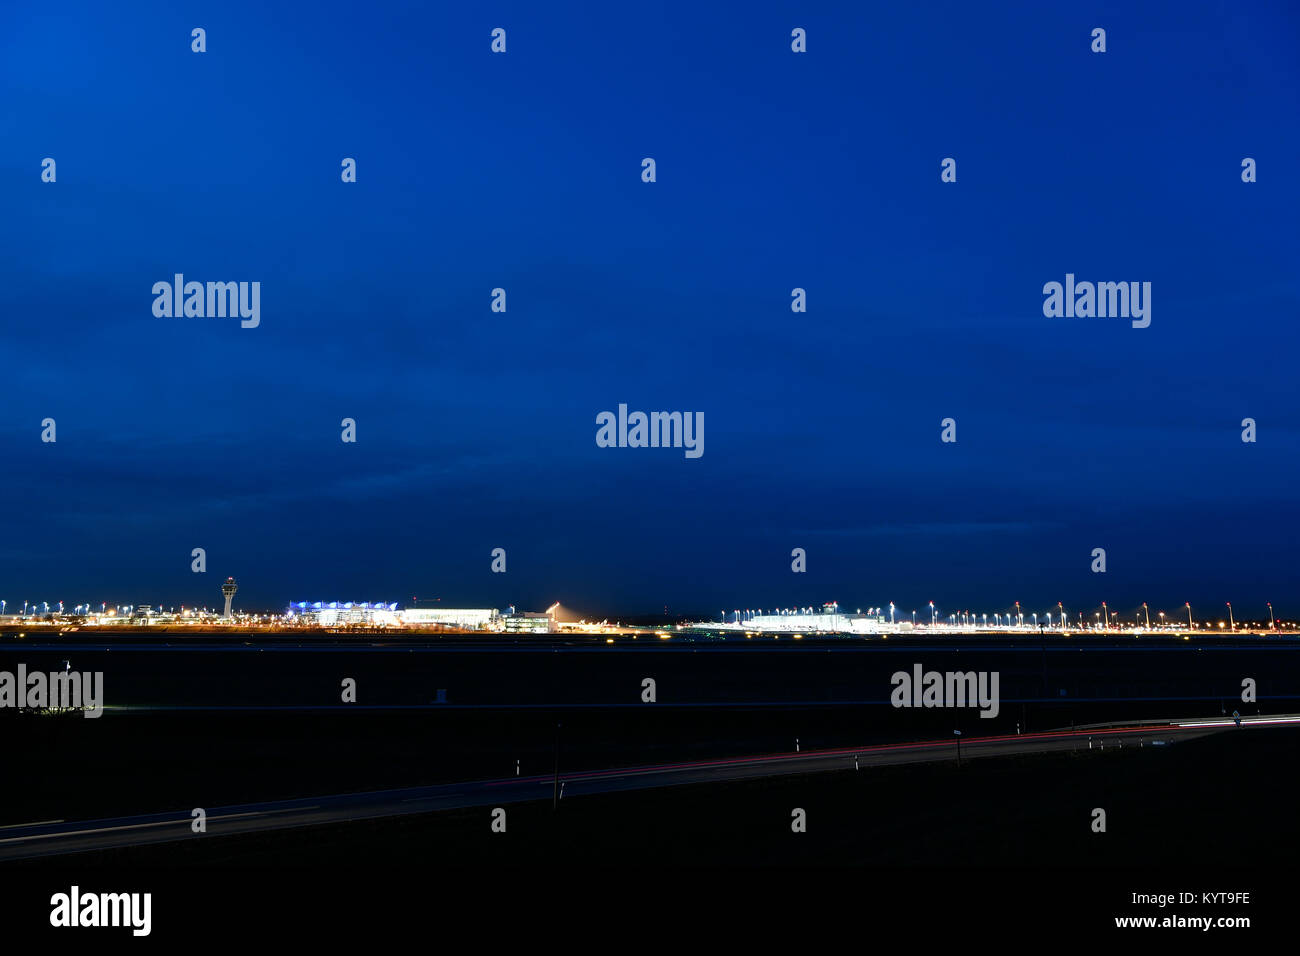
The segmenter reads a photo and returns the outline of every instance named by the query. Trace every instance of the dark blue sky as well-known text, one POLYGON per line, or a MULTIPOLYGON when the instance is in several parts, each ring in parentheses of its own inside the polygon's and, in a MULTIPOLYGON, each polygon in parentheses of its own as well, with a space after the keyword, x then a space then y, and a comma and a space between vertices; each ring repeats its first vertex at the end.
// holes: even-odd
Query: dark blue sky
POLYGON ((444 604, 543 607, 555 599, 589 613, 681 612, 824 602, 997 610, 1018 599, 1030 607, 1234 605, 1240 614, 1297 613, 1297 412, 1300 17, 1291 4, 1059 4, 531 4, 315 3, 293 13, 273 3, 10 5, 0 30, 0 185, 4 386, 0 598, 217 604, 221 577, 238 576, 241 606, 283 607, 290 600, 442 599, 444 604), (633 409, 705 412, 705 451, 597 448, 595 416, 623 402, 633 409), (179 272, 196 281, 261 281, 261 323, 153 316, 151 286, 179 272), (1152 282, 1152 323, 1043 317, 1043 283, 1079 279, 1152 282), (207 548, 209 573, 190 573, 191 548, 207 548), (958 443, 941 445, 939 421, 956 418, 958 443), (807 548, 808 573, 790 572, 791 548, 807 548), (507 574, 489 572, 492 548, 507 548, 507 574), (789 51, 794 26, 808 30, 808 54, 789 51), (958 183, 940 183, 942 158, 958 160, 958 183), (358 182, 340 182, 341 158, 357 158, 358 182), (357 419, 358 443, 340 442, 341 418, 357 419), (1092 548, 1107 549, 1107 574, 1090 573, 1092 548), (790 312, 793 287, 808 290, 808 313, 790 312), (508 30, 508 53, 488 51, 496 26, 508 30), (42 418, 57 419, 57 444, 40 442, 42 418), (1258 420, 1258 443, 1240 441, 1242 418, 1258 420), (1259 182, 1242 184, 1240 162, 1257 159, 1259 182), (207 53, 189 51, 194 26, 207 29, 207 53), (57 183, 39 181, 44 157, 57 160, 57 183), (658 182, 640 182, 645 156, 657 159, 658 182), (489 310, 496 286, 507 289, 508 313, 489 310), (1107 29, 1107 53, 1089 51, 1096 26, 1107 29))

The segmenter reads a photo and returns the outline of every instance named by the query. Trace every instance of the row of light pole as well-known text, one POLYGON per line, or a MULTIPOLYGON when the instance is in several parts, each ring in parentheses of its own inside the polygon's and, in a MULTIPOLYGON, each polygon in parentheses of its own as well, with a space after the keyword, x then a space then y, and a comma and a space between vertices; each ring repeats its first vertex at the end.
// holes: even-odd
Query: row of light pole
MULTIPOLYGON (((51 606, 49 602, 31 603, 24 599, 21 616, 26 617, 29 613, 51 613, 51 606)), ((71 614, 78 615, 88 615, 93 613, 93 609, 90 603, 75 605, 71 614)), ((117 614, 126 615, 134 611, 137 606, 131 605, 119 605, 114 607, 117 614)), ((7 599, 0 599, 0 616, 7 614, 7 599)), ((57 613, 61 615, 65 612, 65 603, 59 600, 57 613)), ((101 602, 101 614, 107 614, 107 602, 101 602)), ((170 609, 174 612, 175 608, 170 609)))
MULTIPOLYGON (((967 611, 947 615, 950 625, 974 626, 975 614, 967 611)), ((1110 626, 1108 602, 1102 601, 1102 611, 1093 614, 1099 626, 1108 630, 1110 626)), ((806 608, 790 609, 776 609, 772 613, 779 616, 815 613, 815 609, 810 606, 806 608)), ((766 612, 760 610, 748 609, 732 611, 738 622, 766 612)), ((1023 626, 1025 616, 1019 601, 1015 601, 1015 626, 1023 626)), ((1062 628, 1067 627, 1067 616, 1062 602, 1058 602, 1058 619, 1062 628)), ((931 627, 937 626, 937 612, 934 601, 929 601, 928 605, 931 616, 931 627)), ((1149 605, 1143 601, 1142 608, 1146 628, 1151 629, 1149 605)), ((896 624, 896 604, 891 601, 888 606, 890 625, 896 624)), ((1266 602, 1269 612, 1269 630, 1274 629, 1275 619, 1271 602, 1266 602)), ((1236 631, 1231 602, 1226 602, 1231 630, 1236 631)), ((1185 602, 1190 627, 1195 628, 1190 602, 1185 602)), ((868 615, 883 615, 883 608, 868 608, 868 615)), ((1003 627, 1002 614, 995 612, 995 627, 1003 627)), ((1045 615, 1048 627, 1052 627, 1052 614, 1049 610, 1045 615)), ((1161 626, 1165 624, 1166 613, 1161 610, 1158 614, 1161 626)), ((1038 626, 1038 614, 1034 611, 1031 615, 1034 628, 1038 626)), ((987 612, 980 615, 982 626, 987 628, 987 612)), ((1078 612, 1080 630, 1085 628, 1082 612, 1078 612)), ((1006 626, 1010 627, 1013 616, 1009 611, 1006 615, 1006 626)), ((917 611, 912 610, 912 623, 915 627, 917 611)))
MULTIPOLYGON (((948 614, 948 620, 951 625, 974 626, 976 616, 968 611, 948 614)), ((1093 614, 1100 626, 1108 630, 1110 626, 1108 602, 1102 601, 1102 611, 1093 614)), ((1146 629, 1151 629, 1149 606, 1146 601, 1141 605, 1146 629)), ((1062 602, 1058 602, 1060 627, 1067 627, 1067 616, 1062 602)), ((937 613, 934 601, 929 601, 928 605, 931 615, 931 627, 937 626, 937 613)), ((1024 614, 1017 600, 1015 618, 1017 626, 1024 626, 1024 614)), ((1225 602, 1228 612, 1230 630, 1235 631, 1235 621, 1231 602, 1225 602)), ((1276 621, 1271 602, 1266 602, 1269 614, 1269 630, 1274 630, 1276 621)), ((1190 602, 1184 602, 1188 615, 1189 627, 1195 628, 1190 602)), ((889 623, 894 625, 896 605, 891 601, 889 605, 889 623)), ((1003 614, 994 612, 995 627, 1001 627, 1003 614)), ((1166 612, 1160 611, 1158 615, 1161 627, 1165 624, 1166 612)), ((1048 627, 1052 627, 1052 612, 1045 612, 1048 627)), ((1038 625, 1038 615, 1035 611, 1031 616, 1034 627, 1038 625)), ((987 628, 987 612, 981 616, 982 626, 987 628)), ((1081 612, 1079 612, 1079 629, 1085 629, 1081 612)), ((1007 627, 1011 626, 1012 614, 1006 613, 1007 627)), ((912 610, 912 622, 915 627, 916 612, 912 610)), ((869 613, 878 612, 882 609, 869 609, 869 613)))
MULTIPOLYGON (((50 609, 49 602, 43 602, 39 605, 30 603, 24 599, 22 614, 27 615, 29 606, 34 613, 38 607, 44 608, 42 613, 48 613, 50 609)), ((79 614, 83 612, 91 614, 91 604, 79 604, 74 607, 73 614, 79 614)), ((7 600, 0 598, 0 617, 7 613, 7 600)), ((64 613, 64 602, 60 601, 58 605, 60 614, 64 613)), ((106 611, 106 602, 101 605, 101 610, 106 611)))

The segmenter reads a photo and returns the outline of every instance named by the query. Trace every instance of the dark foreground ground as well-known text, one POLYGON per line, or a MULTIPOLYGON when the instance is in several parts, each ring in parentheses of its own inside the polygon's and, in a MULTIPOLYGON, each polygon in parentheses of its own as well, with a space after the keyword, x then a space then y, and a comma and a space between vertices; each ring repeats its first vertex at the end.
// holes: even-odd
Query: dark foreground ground
MULTIPOLYGON (((159 866, 272 866, 429 867, 439 871, 466 866, 548 868, 593 865, 627 867, 832 865, 876 867, 1241 867, 1294 867, 1300 839, 1300 816, 1294 810, 1295 767, 1300 764, 1300 730, 1280 729, 1224 733, 1171 746, 1006 758, 825 773, 769 781, 676 787, 637 793, 563 798, 555 811, 549 801, 506 806, 506 833, 492 832, 490 811, 477 809, 243 837, 204 837, 173 844, 80 855, 75 868, 159 866), (807 832, 791 832, 792 810, 806 810, 807 832), (1094 808, 1106 811, 1106 833, 1092 831, 1094 808)), ((39 870, 44 864, 13 864, 39 870)))
MULTIPOLYGON (((268 937, 363 952, 396 933, 437 947, 468 939, 503 946, 644 946, 716 945, 734 949, 822 948, 828 933, 873 934, 934 947, 946 941, 1041 948, 1048 941, 1129 937, 1181 947, 1194 937, 1220 948, 1283 938, 1292 933, 1300 816, 1295 810, 1300 729, 1230 730, 1168 746, 1098 750, 905 766, 561 799, 504 806, 506 832, 493 832, 487 807, 237 837, 197 836, 182 842, 0 865, 0 919, 7 941, 102 943, 115 936, 141 946, 128 929, 51 929, 51 895, 70 891, 151 893, 155 944, 241 945, 268 937), (1206 917, 1251 920, 1249 927, 1196 928, 1185 921, 1206 917), (1182 919, 1171 928, 1119 927, 1117 918, 1182 919), (1191 903, 1160 905, 1135 901, 1134 894, 1181 894, 1191 903), (1247 894, 1244 903, 1206 902, 1201 893, 1247 894), (794 809, 806 811, 807 832, 792 832, 794 809), (1106 811, 1105 833, 1092 828, 1097 807, 1106 811)), ((185 782, 142 768, 141 783, 176 803, 185 782)), ((268 757, 263 752, 233 786, 242 793, 268 757)), ((88 773, 79 786, 92 791, 99 782, 88 773)))

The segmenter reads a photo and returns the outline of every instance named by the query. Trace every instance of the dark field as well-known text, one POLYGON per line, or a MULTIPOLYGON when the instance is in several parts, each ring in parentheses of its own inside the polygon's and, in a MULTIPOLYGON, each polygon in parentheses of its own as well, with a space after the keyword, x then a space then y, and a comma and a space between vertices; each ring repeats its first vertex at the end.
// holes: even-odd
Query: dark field
MULTIPOLYGON (((436 861, 438 868, 476 866, 614 865, 844 865, 877 867, 1096 866, 1290 866, 1300 839, 1300 826, 1290 795, 1300 754, 1300 733, 1291 728, 1222 734, 1172 746, 1007 758, 826 773, 746 783, 675 787, 651 792, 564 798, 555 812, 548 801, 509 806, 507 833, 492 834, 487 808, 250 836, 197 838, 178 843, 81 855, 77 866, 233 865, 330 864, 346 858, 352 866, 390 867, 436 861), (1107 811, 1107 833, 1091 832, 1091 811, 1098 806, 1107 811), (791 833, 791 809, 807 810, 807 833, 791 833)), ((49 863, 15 863, 11 867, 44 868, 49 863)))
MULTIPOLYGON (((98 719, 0 711, 7 765, 22 769, 0 805, 0 825, 54 819, 70 820, 511 776, 552 773, 568 771, 902 741, 1015 732, 1164 718, 1290 713, 1300 709, 1300 642, 1268 636, 1183 641, 1178 638, 885 640, 655 640, 455 639, 375 643, 375 638, 341 641, 135 639, 93 645, 80 635, 36 645, 11 636, 0 644, 0 670, 45 669, 103 670, 107 711, 98 719), (931 670, 999 671, 1001 713, 985 720, 973 709, 897 709, 889 706, 890 674, 918 663, 931 670), (341 703, 339 685, 346 676, 357 680, 357 704, 341 703), (1242 678, 1258 681, 1259 703, 1240 702, 1242 678), (657 702, 640 700, 644 677, 656 680, 657 702)), ((889 793, 873 791, 872 802, 896 800, 887 816, 923 843, 933 826, 954 826, 992 854, 1017 854, 1000 836, 999 820, 1039 820, 1050 831, 1066 808, 1065 795, 1130 766, 1133 787, 1147 768, 1180 767, 1186 753, 1207 753, 1224 766, 1209 775, 1222 792, 1191 814, 1215 813, 1232 804, 1248 776, 1228 767, 1244 751, 1217 740, 1179 745, 1175 753, 988 760, 960 773, 941 767, 888 770, 889 793), (1028 803, 996 789, 1006 779, 1041 795, 1028 803), (962 790, 926 811, 926 795, 959 785, 962 790), (986 802, 970 787, 981 779, 993 788, 986 802)), ((806 786, 824 795, 847 854, 887 852, 874 834, 855 851, 836 805, 852 806, 859 781, 832 773, 813 782, 719 785, 699 799, 723 799, 722 793, 780 794, 779 804, 806 786)), ((1062 854, 1061 862, 1088 863, 1097 852, 1139 855, 1156 821, 1144 817, 1106 845, 1025 838, 1024 851, 1062 854)), ((1295 742, 1283 733, 1254 731, 1239 737, 1258 760, 1254 773, 1270 780, 1289 769, 1295 742)), ((690 794, 658 792, 636 796, 573 798, 617 816, 632 807, 690 806, 690 794)), ((575 823, 573 852, 603 854, 617 841, 575 823)), ((725 826, 708 825, 723 843, 685 841, 708 858, 730 859, 725 826)), ((520 807, 521 820, 540 813, 536 835, 555 824, 548 808, 520 807)), ((788 851, 798 855, 830 832, 820 826, 788 851)), ((527 844, 530 827, 521 823, 509 840, 527 844)), ((1281 816, 1260 803, 1253 821, 1281 816)), ((402 821, 394 830, 445 823, 402 821)), ((1186 813, 1184 801, 1161 812, 1186 813)), ((1135 806, 1127 821, 1150 812, 1135 806)))
MULTIPOLYGON (((1254 908, 1212 910, 1279 918, 1300 835, 1294 800, 1300 729, 1230 730, 1172 744, 1065 752, 871 768, 562 798, 505 805, 507 832, 493 833, 489 808, 461 809, 227 837, 210 834, 167 843, 8 863, 0 871, 11 909, 38 930, 51 893, 76 885, 154 892, 157 934, 243 939, 259 925, 311 913, 312 927, 368 933, 386 913, 424 914, 440 926, 489 925, 501 906, 538 927, 579 911, 651 914, 711 900, 751 925, 799 926, 837 901, 837 914, 859 929, 951 911, 1000 938, 1114 931, 1113 916, 1154 911, 1129 904, 1132 892, 1221 889, 1254 892, 1254 908), (766 885, 742 867, 809 867, 810 881, 766 885), (807 833, 791 832, 794 808, 806 811, 807 833), (1093 808, 1106 810, 1106 833, 1092 832, 1093 808)), ((108 710, 100 719, 0 711, 7 775, 0 824, 93 818, 501 777, 571 771, 718 757, 951 737, 955 728, 971 736, 1146 719, 1292 713, 1300 710, 1297 642, 1268 638, 1215 641, 1040 641, 687 643, 677 639, 642 647, 554 642, 515 646, 446 641, 377 649, 364 641, 305 646, 287 643, 57 645, 0 644, 0 665, 104 670, 108 710), (889 705, 890 675, 915 663, 937 670, 999 670, 1002 712, 994 720, 960 709, 895 709, 889 705), (344 676, 358 681, 358 704, 342 704, 337 689, 344 676), (1243 676, 1259 682, 1258 704, 1239 700, 1243 676), (658 703, 639 700, 645 676, 657 680, 658 703)))

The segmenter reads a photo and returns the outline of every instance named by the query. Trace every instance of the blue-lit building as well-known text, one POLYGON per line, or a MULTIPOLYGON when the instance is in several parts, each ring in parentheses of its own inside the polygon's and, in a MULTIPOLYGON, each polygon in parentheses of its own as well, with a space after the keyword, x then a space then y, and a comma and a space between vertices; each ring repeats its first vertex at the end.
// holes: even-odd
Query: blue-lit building
POLYGON ((288 614, 291 619, 302 624, 329 627, 354 625, 399 627, 403 624, 397 612, 397 603, 369 602, 296 602, 290 605, 288 614))

